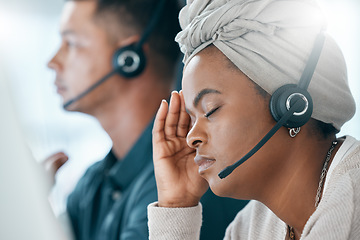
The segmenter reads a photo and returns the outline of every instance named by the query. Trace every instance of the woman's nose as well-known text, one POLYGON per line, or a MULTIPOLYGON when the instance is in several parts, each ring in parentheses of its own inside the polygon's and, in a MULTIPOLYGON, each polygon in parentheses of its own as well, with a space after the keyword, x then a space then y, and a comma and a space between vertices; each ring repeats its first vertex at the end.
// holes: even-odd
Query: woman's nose
POLYGON ((196 122, 192 127, 189 132, 186 138, 188 146, 192 148, 196 148, 200 146, 202 144, 206 142, 206 135, 202 127, 199 122, 196 122))

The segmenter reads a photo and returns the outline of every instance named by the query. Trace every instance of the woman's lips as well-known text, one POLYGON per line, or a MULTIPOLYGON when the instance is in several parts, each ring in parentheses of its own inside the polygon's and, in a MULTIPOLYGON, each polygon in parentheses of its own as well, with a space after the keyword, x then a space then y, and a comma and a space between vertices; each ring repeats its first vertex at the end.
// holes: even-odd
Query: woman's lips
POLYGON ((197 155, 194 160, 195 162, 199 167, 199 172, 200 174, 204 171, 211 167, 215 162, 215 160, 210 158, 205 157, 198 155, 197 155))

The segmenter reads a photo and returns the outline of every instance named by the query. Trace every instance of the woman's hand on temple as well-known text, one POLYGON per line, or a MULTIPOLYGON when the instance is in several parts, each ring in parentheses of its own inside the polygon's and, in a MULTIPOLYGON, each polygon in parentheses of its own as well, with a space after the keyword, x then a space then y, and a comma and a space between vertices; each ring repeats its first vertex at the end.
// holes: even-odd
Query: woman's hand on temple
POLYGON ((158 193, 158 203, 160 207, 187 207, 196 206, 202 196, 208 188, 208 183, 198 174, 198 166, 194 163, 195 149, 190 148, 187 144, 186 137, 190 127, 190 118, 185 109, 185 104, 183 98, 182 93, 173 92, 171 96, 169 108, 165 100, 162 101, 155 119, 153 130, 153 156, 158 193))

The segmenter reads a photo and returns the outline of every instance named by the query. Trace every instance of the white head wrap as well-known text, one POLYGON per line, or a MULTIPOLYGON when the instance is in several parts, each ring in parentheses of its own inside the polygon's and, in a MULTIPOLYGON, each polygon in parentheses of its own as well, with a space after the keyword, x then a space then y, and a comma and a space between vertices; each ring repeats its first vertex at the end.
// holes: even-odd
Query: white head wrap
MULTIPOLYGON (((315 38, 324 26, 323 16, 317 4, 311 0, 188 0, 187 4, 181 11, 179 15, 180 24, 183 30, 177 35, 176 39, 184 55, 185 66, 192 57, 207 46, 213 44, 222 52, 247 76, 270 94, 283 85, 292 83, 297 85, 314 44, 315 38)), ((341 50, 330 36, 326 35, 324 46, 318 63, 308 89, 313 99, 314 107, 312 117, 326 123, 330 123, 338 129, 355 114, 355 103, 348 86, 346 66, 341 50)))

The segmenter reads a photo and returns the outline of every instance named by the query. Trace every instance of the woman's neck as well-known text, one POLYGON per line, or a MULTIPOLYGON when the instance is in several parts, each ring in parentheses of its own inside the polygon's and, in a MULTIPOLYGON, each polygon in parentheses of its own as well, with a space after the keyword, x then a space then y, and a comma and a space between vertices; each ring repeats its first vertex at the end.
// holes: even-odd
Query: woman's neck
MULTIPOLYGON (((334 139, 331 138, 322 140, 318 140, 314 138, 308 138, 304 133, 302 137, 300 134, 293 139, 292 149, 287 149, 288 155, 282 165, 278 176, 272 181, 266 184, 271 184, 271 186, 266 187, 269 191, 263 195, 261 201, 268 207, 281 219, 287 224, 294 229, 296 239, 299 239, 305 225, 307 221, 316 209, 315 204, 321 173, 327 153, 328 153, 334 139)), ((340 143, 333 150, 327 166, 328 169, 340 143)))

